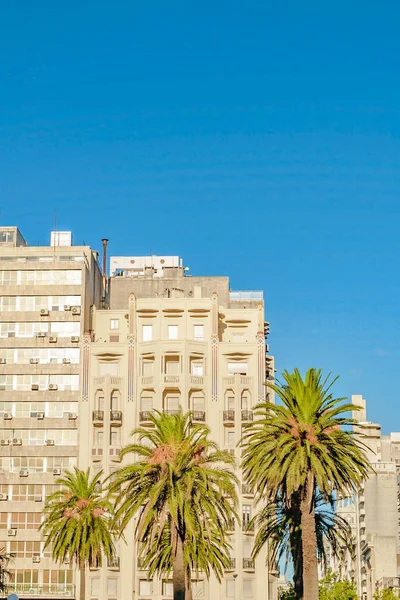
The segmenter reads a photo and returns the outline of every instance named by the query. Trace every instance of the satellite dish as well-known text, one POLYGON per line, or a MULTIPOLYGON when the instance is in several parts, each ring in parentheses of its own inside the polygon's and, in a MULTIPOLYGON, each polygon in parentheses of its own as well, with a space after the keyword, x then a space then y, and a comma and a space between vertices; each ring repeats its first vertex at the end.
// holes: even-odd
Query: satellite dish
POLYGON ((12 593, 8 596, 7 600, 19 600, 19 598, 17 594, 13 593, 12 593))

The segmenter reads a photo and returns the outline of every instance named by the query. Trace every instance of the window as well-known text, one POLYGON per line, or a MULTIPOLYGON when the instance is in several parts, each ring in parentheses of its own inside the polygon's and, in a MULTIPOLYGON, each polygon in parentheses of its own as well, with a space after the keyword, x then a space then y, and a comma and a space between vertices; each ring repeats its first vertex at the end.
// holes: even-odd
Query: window
POLYGON ((226 582, 226 596, 229 598, 234 598, 235 596, 235 579, 227 579, 226 582))
POLYGON ((198 361, 192 360, 191 363, 191 374, 195 376, 203 376, 204 374, 204 366, 202 361, 198 361))
POLYGON ((153 326, 151 325, 143 325, 142 332, 142 340, 143 342, 152 341, 153 337, 153 326))
POLYGON ((168 339, 172 340, 173 339, 178 339, 178 326, 176 325, 169 325, 168 328, 168 339))
POLYGON ((242 509, 243 527, 243 528, 247 528, 250 522, 251 518, 251 505, 243 505, 242 509))
POLYGON ((241 399, 241 409, 244 410, 249 410, 250 408, 250 396, 249 391, 245 390, 242 392, 241 399))
POLYGON ((228 375, 232 375, 236 374, 247 375, 248 365, 247 363, 243 362, 234 362, 232 363, 228 363, 228 375))
POLYGON ((172 597, 173 595, 173 585, 172 581, 163 581, 162 584, 162 594, 163 596, 172 597))
POLYGON ((90 592, 92 596, 99 596, 100 592, 100 578, 96 578, 98 577, 94 578, 91 578, 90 583, 90 592))
POLYGON ((204 598, 204 582, 203 580, 199 580, 197 581, 192 581, 192 597, 195 598, 204 598))
POLYGON ((165 408, 167 412, 172 413, 177 413, 179 410, 179 402, 180 398, 179 395, 169 394, 165 399, 165 408))
POLYGON ((204 394, 201 392, 194 392, 191 396, 191 410, 195 411, 205 411, 205 401, 204 394))
POLYGON ((244 579, 243 582, 243 598, 253 598, 253 580, 249 579, 244 579))
POLYGON ((150 598, 152 595, 152 581, 143 580, 139 580, 139 597, 143 596, 144 597, 150 598))
POLYGON ((110 446, 119 446, 121 442, 120 437, 120 428, 110 427, 110 446))
POLYGON ((165 373, 168 375, 179 375, 180 371, 180 367, 179 356, 168 356, 165 360, 165 373))
POLYGON ((235 446, 235 431, 227 428, 225 428, 224 436, 225 438, 225 446, 228 448, 234 448, 235 446))
POLYGON ((235 396, 233 390, 227 390, 225 394, 225 409, 228 410, 235 410, 235 396))
POLYGON ((145 358, 142 363, 142 376, 146 377, 150 377, 154 375, 154 360, 152 357, 151 359, 145 358))
POLYGON ((100 429, 96 427, 95 429, 94 427, 94 445, 97 446, 103 446, 104 442, 104 432, 100 429))
POLYGON ((107 581, 107 595, 110 597, 116 597, 117 595, 117 579, 115 578, 108 578, 107 581))
POLYGON ((119 330, 119 319, 110 319, 110 329, 113 330, 119 330))
POLYGON ((105 362, 99 364, 99 372, 100 376, 110 375, 111 376, 118 376, 118 370, 119 366, 118 362, 105 362))
POLYGON ((153 407, 153 396, 149 394, 149 395, 146 394, 141 397, 141 411, 144 412, 148 412, 152 411, 153 407))
POLYGON ((203 341, 204 339, 204 325, 194 325, 194 340, 199 341, 203 341))

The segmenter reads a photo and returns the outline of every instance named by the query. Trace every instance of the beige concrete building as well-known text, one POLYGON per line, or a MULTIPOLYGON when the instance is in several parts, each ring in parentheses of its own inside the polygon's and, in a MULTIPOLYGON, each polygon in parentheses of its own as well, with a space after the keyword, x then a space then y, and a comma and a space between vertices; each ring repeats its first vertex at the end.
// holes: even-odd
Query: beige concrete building
MULTIPOLYGON (((107 283, 107 294, 103 297, 103 282, 95 253, 88 247, 73 246, 70 233, 53 234, 50 246, 28 247, 16 228, 0 228, 0 427, 0 545, 17 555, 12 567, 15 589, 22 598, 74 598, 78 581, 73 570, 53 564, 37 532, 45 496, 53 491, 56 475, 76 464, 109 473, 120 466, 120 448, 130 441, 130 432, 138 425, 149 426, 148 415, 152 410, 192 410, 195 421, 209 424, 214 439, 240 461, 240 450, 236 447, 244 425, 253 419, 253 406, 266 396, 265 380, 274 376, 274 364, 264 340, 270 327, 264 320, 263 292, 230 292, 228 277, 191 277, 178 257, 111 257, 111 276, 107 283)), ((248 524, 254 512, 253 497, 241 482, 241 524, 232 528, 232 562, 221 585, 215 579, 193 581, 194 597, 209 600, 241 599, 270 600, 276 595, 276 573, 267 573, 265 553, 254 562, 250 559, 254 535, 248 524)), ((136 558, 132 524, 126 533, 127 543, 119 543, 118 560, 87 573, 87 600, 168 600, 172 594, 172 581, 148 581, 136 558)))
POLYGON ((351 398, 354 405, 362 407, 362 411, 354 411, 353 416, 358 422, 354 429, 367 448, 367 452, 373 471, 358 494, 350 498, 343 499, 338 502, 338 513, 348 521, 352 528, 355 542, 356 560, 352 561, 348 553, 342 561, 334 561, 332 567, 356 582, 358 591, 362 600, 372 600, 375 591, 387 587, 399 587, 399 519, 397 493, 400 468, 400 434, 394 433, 383 437, 380 425, 367 420, 366 401, 358 394, 351 398))
POLYGON ((44 551, 38 527, 40 523, 45 496, 55 490, 54 482, 63 470, 77 465, 78 453, 79 428, 88 429, 80 418, 81 383, 80 379, 82 338, 89 329, 90 305, 100 303, 101 277, 96 254, 89 247, 73 246, 69 232, 52 234, 50 246, 29 247, 16 227, 0 227, 0 546, 16 555, 11 567, 14 582, 12 586, 22 598, 75 598, 74 572, 67 565, 60 567, 52 562, 48 551, 44 551))

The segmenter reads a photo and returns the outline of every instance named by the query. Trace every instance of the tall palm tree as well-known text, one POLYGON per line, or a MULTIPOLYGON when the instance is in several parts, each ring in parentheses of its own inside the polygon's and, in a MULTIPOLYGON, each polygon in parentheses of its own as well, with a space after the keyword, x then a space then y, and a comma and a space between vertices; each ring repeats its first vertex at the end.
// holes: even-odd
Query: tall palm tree
POLYGON ((318 600, 317 537, 315 519, 315 493, 317 489, 323 496, 328 497, 336 490, 346 496, 350 490, 356 490, 368 473, 368 461, 361 443, 354 438, 353 432, 342 428, 355 422, 344 414, 356 408, 351 404, 342 403, 346 399, 333 397, 331 389, 337 378, 323 377, 320 369, 310 368, 303 379, 297 368, 291 373, 284 371, 282 383, 268 385, 279 397, 281 404, 275 405, 269 401, 259 404, 255 412, 258 418, 248 428, 241 442, 244 446, 243 471, 248 482, 255 491, 258 498, 269 496, 290 499, 293 493, 299 493, 300 503, 304 596, 308 600, 318 600))
POLYGON ((235 508, 237 503, 236 478, 232 472, 234 460, 228 453, 219 450, 216 444, 209 439, 209 428, 204 425, 193 425, 190 413, 171 415, 156 412, 150 418, 153 428, 137 428, 132 434, 138 440, 123 449, 121 453, 122 458, 133 454, 135 460, 112 475, 109 492, 116 495, 115 518, 122 532, 134 516, 138 516, 136 535, 139 546, 139 557, 153 572, 164 573, 172 569, 173 576, 174 600, 184 600, 190 592, 190 579, 189 572, 192 567, 214 572, 219 576, 228 562, 227 528, 236 516, 235 508))
POLYGON ((90 469, 83 471, 75 467, 73 472, 66 470, 63 476, 55 482, 63 487, 47 498, 44 509, 45 518, 40 528, 45 539, 45 547, 51 546, 53 560, 63 563, 67 558, 80 569, 80 600, 85 600, 85 578, 87 565, 101 565, 103 554, 109 561, 114 557, 115 549, 113 540, 112 517, 112 505, 103 495, 100 481, 101 472, 90 478, 90 469))
POLYGON ((0 547, 0 593, 6 593, 7 591, 8 582, 10 577, 10 573, 8 569, 9 564, 14 556, 15 555, 7 553, 4 547, 0 547))
MULTIPOLYGON (((288 502, 281 498, 275 498, 275 502, 268 502, 252 519, 257 532, 253 549, 253 558, 256 558, 267 542, 269 546, 268 562, 272 567, 285 556, 287 565, 289 557, 292 561, 293 569, 294 592, 297 600, 303 596, 303 570, 300 501, 300 495, 296 491, 288 502)), ((317 492, 315 498, 315 520, 317 543, 317 557, 326 569, 327 562, 326 551, 326 543, 328 543, 334 555, 340 557, 343 547, 354 552, 354 543, 351 528, 345 519, 335 513, 335 502, 332 495, 327 500, 317 492)))

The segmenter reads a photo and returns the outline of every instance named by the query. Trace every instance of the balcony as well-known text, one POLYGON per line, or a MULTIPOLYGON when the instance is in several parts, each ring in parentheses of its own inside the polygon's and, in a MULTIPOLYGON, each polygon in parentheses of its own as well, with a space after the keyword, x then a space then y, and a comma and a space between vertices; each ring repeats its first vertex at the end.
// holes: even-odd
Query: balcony
POLYGON ((235 411, 233 410, 227 410, 223 412, 223 421, 225 426, 228 427, 233 427, 235 423, 235 411))
POLYGON ((253 377, 249 376, 241 375, 240 378, 240 383, 241 385, 252 386, 253 382, 253 377))
POLYGON ((234 386, 235 384, 235 377, 233 374, 232 376, 226 377, 223 378, 223 384, 225 387, 228 386, 234 386))
POLYGON ((45 585, 34 584, 10 583, 8 591, 9 593, 14 592, 20 597, 39 598, 64 598, 72 599, 76 598, 75 587, 73 584, 43 584, 45 585))
POLYGON ((180 409, 163 409, 163 413, 167 415, 178 415, 180 413, 180 409))
POLYGON ((153 411, 142 411, 140 412, 139 413, 139 421, 141 425, 151 425, 153 424, 150 418, 153 414, 153 411))
POLYGON ((224 570, 227 571, 234 571, 236 567, 236 559, 234 558, 230 558, 229 561, 229 565, 224 567, 224 570))
POLYGON ((252 422, 253 420, 253 411, 247 410, 242 410, 241 413, 241 418, 242 422, 252 422))
POLYGON ((141 382, 142 386, 153 386, 154 384, 154 376, 144 376, 141 378, 141 382))
POLYGON ((102 460, 103 456, 103 448, 101 447, 92 447, 92 461, 95 462, 99 462, 102 460))
POLYGON ((115 558, 110 559, 107 561, 108 569, 118 571, 120 570, 120 558, 118 557, 113 557, 115 558))
POLYGON ((94 426, 102 426, 104 422, 104 411, 97 410, 92 412, 92 421, 94 426))
POLYGON ((109 455, 110 459, 114 462, 121 462, 121 455, 120 457, 121 448, 119 447, 110 447, 109 450, 109 455))
POLYGON ((242 524, 242 529, 244 534, 249 535, 254 535, 254 523, 250 522, 245 522, 245 520, 242 524))
POLYGON ((206 414, 205 411, 193 411, 191 415, 192 421, 194 423, 205 423, 206 418, 206 414))
POLYGON ((247 497, 252 498, 254 497, 254 493, 249 485, 245 484, 242 484, 242 495, 247 497))
POLYGON ((253 560, 249 558, 243 558, 243 569, 247 571, 254 571, 255 569, 254 560, 253 560))
POLYGON ((190 378, 190 382, 191 386, 196 387, 202 387, 204 384, 204 378, 203 376, 199 376, 191 375, 190 378))
POLYGON ((164 375, 163 380, 164 384, 169 385, 171 384, 178 385, 180 384, 180 376, 178 375, 164 375))
POLYGON ((122 411, 110 411, 110 424, 114 425, 118 425, 121 426, 122 424, 122 411))

